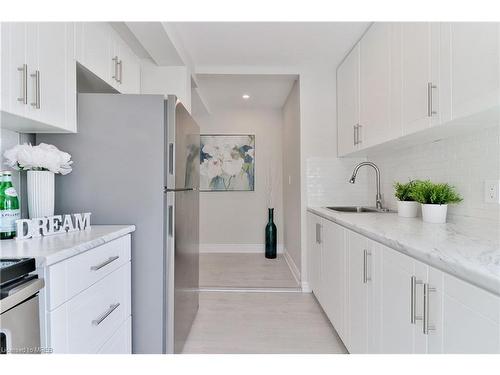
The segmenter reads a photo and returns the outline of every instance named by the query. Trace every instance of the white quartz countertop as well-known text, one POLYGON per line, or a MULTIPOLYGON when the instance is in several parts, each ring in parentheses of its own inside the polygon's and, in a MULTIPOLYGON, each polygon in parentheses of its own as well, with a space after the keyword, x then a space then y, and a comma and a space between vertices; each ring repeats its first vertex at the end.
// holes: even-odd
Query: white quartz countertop
POLYGON ((41 237, 33 239, 17 240, 4 240, 0 241, 0 257, 4 258, 29 257, 35 258, 37 267, 42 267, 49 266, 56 263, 89 250, 135 231, 135 225, 92 225, 90 230, 77 231, 64 234, 41 237))
POLYGON ((486 227, 482 225, 434 224, 425 223, 419 218, 400 218, 394 213, 352 213, 336 212, 323 208, 308 207, 308 211, 341 225, 351 230, 434 267, 496 294, 500 296, 500 250, 498 232, 498 228, 486 227))

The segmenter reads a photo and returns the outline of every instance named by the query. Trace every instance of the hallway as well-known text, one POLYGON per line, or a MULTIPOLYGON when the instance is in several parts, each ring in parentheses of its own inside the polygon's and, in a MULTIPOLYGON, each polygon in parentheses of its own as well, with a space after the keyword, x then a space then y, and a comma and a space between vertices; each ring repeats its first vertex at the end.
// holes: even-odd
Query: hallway
POLYGON ((259 354, 324 354, 347 353, 346 349, 313 295, 308 293, 292 292, 200 292, 200 308, 182 353, 191 354, 259 354))

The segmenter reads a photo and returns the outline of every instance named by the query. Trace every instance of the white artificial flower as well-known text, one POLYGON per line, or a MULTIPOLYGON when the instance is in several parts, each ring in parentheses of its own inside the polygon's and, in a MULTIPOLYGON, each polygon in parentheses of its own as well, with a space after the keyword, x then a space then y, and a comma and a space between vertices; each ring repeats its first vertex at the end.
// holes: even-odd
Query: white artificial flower
POLYGON ((15 169, 22 170, 47 170, 55 173, 59 173, 64 175, 70 173, 72 169, 70 165, 72 164, 71 155, 59 150, 55 146, 42 143, 36 147, 29 144, 18 145, 6 151, 4 155, 7 165, 15 169))

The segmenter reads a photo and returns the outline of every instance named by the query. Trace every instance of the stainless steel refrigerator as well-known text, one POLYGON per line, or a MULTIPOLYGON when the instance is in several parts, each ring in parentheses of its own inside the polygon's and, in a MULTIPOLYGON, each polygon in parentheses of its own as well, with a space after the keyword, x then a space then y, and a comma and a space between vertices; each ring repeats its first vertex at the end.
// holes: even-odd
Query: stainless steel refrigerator
POLYGON ((91 220, 93 224, 136 224, 136 231, 132 237, 132 341, 134 353, 180 353, 198 309, 199 265, 199 128, 184 107, 172 95, 166 99, 158 95, 84 94, 78 94, 78 134, 38 134, 36 141, 50 143, 71 154, 74 161, 72 174, 56 177, 56 213, 92 212, 91 220))

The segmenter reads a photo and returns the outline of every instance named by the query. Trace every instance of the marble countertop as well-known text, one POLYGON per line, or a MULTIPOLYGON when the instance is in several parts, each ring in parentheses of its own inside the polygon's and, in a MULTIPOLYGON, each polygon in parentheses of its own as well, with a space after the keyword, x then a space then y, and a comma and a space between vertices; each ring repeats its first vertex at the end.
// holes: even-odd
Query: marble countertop
POLYGON ((425 223, 419 218, 400 218, 394 213, 351 213, 335 212, 322 207, 318 208, 309 207, 308 211, 341 225, 400 252, 498 295, 500 295, 500 252, 498 228, 485 227, 484 225, 432 224, 425 223))
POLYGON ((135 225, 92 225, 90 230, 81 231, 77 231, 65 234, 47 236, 33 239, 17 240, 4 240, 0 242, 0 257, 4 258, 27 257, 31 257, 36 259, 37 268, 51 265, 99 246, 135 231, 135 225))

